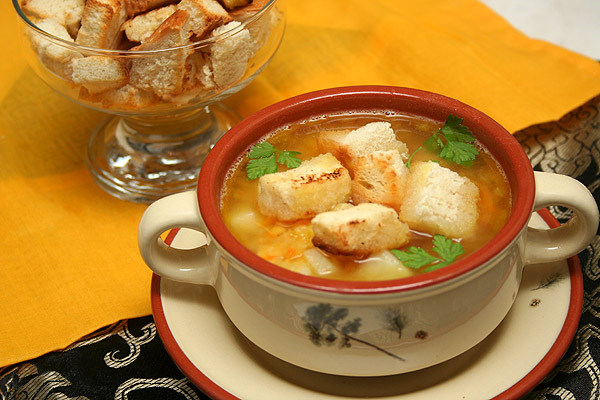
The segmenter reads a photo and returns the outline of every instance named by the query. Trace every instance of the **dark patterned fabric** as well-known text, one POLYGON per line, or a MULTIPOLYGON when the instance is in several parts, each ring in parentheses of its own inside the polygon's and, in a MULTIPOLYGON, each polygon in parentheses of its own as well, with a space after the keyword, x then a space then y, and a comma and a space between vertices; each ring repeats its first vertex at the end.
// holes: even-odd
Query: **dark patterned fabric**
MULTIPOLYGON (((86 337, 62 351, 50 353, 36 359, 0 369, 0 400, 101 400, 105 399, 126 400, 190 400, 209 399, 181 373, 170 359, 159 338, 152 317, 149 316, 116 323, 86 337)), ((579 400, 600 399, 600 370, 598 364, 600 357, 600 236, 596 236, 594 242, 579 255, 584 277, 584 300, 582 317, 575 337, 565 356, 548 377, 526 396, 526 400, 579 400)), ((535 169, 573 176, 585 184, 594 194, 596 200, 600 202, 600 95, 558 121, 534 126, 519 132, 515 135, 529 155, 535 169)), ((563 222, 569 218, 569 211, 557 207, 550 211, 563 222)))

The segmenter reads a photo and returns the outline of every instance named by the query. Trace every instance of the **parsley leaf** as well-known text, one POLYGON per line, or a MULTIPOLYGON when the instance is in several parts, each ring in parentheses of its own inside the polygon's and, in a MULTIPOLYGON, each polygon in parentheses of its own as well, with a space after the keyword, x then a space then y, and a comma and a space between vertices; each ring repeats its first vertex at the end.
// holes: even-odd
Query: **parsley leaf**
POLYGON ((267 157, 258 158, 249 160, 246 169, 247 175, 250 180, 256 179, 266 174, 277 172, 277 167, 275 155, 274 153, 267 157))
POLYGON ((278 171, 277 164, 285 165, 289 168, 295 168, 299 166, 302 161, 296 156, 302 153, 298 152, 292 151, 282 151, 276 148, 271 144, 267 142, 262 142, 253 146, 248 153, 249 162, 246 166, 247 177, 251 180, 256 179, 266 174, 274 173, 278 171))
POLYGON ((458 164, 464 165, 474 161, 476 156, 479 154, 478 150, 473 145, 469 143, 457 142, 448 142, 445 147, 441 150, 440 155, 443 159, 452 160, 458 164))
POLYGON ((474 144, 475 138, 467 126, 462 125, 462 119, 451 114, 447 117, 445 125, 424 142, 425 145, 430 151, 439 153, 440 157, 456 163, 460 165, 469 166, 475 159, 479 152, 474 144))
POLYGON ((438 259, 428 253, 424 249, 417 247, 412 246, 408 248, 408 251, 402 251, 395 249, 390 251, 406 266, 415 269, 421 268, 423 266, 438 261, 438 259))
POLYGON ((445 136, 448 140, 453 141, 468 143, 472 143, 475 139, 468 127, 462 125, 463 119, 450 114, 447 118, 444 125, 440 130, 445 136))
POLYGON ((250 149, 248 156, 251 159, 256 159, 264 157, 268 157, 273 154, 274 154, 276 150, 274 146, 267 142, 263 142, 255 145, 250 149))
POLYGON ((294 168, 298 167, 301 163, 301 160, 296 156, 302 153, 298 152, 292 151, 281 151, 277 159, 277 162, 283 165, 285 165, 289 168, 294 168))
POLYGON ((405 251, 395 249, 391 250, 392 254, 402 262, 406 266, 410 268, 417 269, 427 266, 424 271, 428 272, 436 270, 446 266, 453 262, 458 256, 463 255, 465 251, 461 244, 438 234, 433 236, 433 251, 437 253, 439 257, 430 254, 420 247, 411 246, 405 251))

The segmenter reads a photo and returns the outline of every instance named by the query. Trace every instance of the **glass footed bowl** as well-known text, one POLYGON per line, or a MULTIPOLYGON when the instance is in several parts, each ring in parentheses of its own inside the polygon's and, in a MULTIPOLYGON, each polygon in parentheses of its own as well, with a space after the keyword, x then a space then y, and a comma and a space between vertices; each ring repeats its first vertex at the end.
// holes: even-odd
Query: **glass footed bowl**
POLYGON ((185 41, 180 33, 187 19, 176 18, 158 35, 157 29, 151 38, 144 38, 142 44, 130 42, 124 33, 117 50, 94 48, 78 44, 76 27, 60 24, 25 12, 17 0, 12 1, 21 21, 20 32, 25 44, 24 52, 29 63, 42 80, 59 93, 79 104, 111 115, 92 132, 88 146, 87 161, 93 178, 107 192, 125 200, 148 203, 166 195, 194 188, 202 162, 216 141, 239 120, 239 116, 219 102, 249 84, 265 67, 277 50, 282 39, 285 26, 284 0, 256 0, 248 6, 229 12, 229 20, 198 41, 185 41))

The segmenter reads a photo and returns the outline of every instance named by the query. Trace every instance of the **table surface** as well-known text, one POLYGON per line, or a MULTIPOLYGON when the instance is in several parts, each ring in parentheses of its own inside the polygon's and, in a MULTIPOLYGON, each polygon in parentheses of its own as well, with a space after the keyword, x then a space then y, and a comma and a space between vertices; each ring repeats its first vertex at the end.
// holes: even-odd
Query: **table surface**
MULTIPOLYGON (((170 359, 157 334, 152 315, 115 322, 89 335, 63 350, 49 353, 37 358, 0 369, 0 399, 107 399, 111 398, 178 399, 203 399, 207 397, 189 382, 170 359)), ((561 173, 575 177, 586 185, 600 203, 600 95, 556 121, 540 124, 518 131, 515 135, 527 152, 536 170, 561 173)), ((576 336, 564 357, 554 370, 527 398, 532 399, 591 399, 600 397, 600 371, 596 361, 600 356, 600 287, 598 283, 600 263, 600 236, 579 255, 584 281, 584 307, 576 336)), ((551 41, 592 57, 600 58, 597 41, 574 40, 575 31, 585 31, 584 37, 598 37, 598 22, 569 26, 571 33, 569 38, 552 36, 557 31, 549 32, 539 18, 534 17, 525 22, 524 13, 515 12, 514 2, 506 0, 483 0, 488 4, 524 30, 531 29, 530 34, 551 41)), ((562 222, 570 216, 563 209, 555 208, 550 211, 562 222)), ((597 10, 596 5, 579 1, 579 10, 597 10)), ((563 18, 561 22, 568 23, 569 18, 563 18)))

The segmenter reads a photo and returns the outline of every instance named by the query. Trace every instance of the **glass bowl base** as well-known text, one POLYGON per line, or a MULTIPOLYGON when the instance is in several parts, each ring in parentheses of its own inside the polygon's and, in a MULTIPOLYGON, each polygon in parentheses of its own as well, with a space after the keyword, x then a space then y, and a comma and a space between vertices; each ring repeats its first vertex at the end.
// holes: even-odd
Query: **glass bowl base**
POLYGON ((165 115, 134 117, 111 117, 98 126, 92 134, 88 147, 87 160, 92 177, 106 192, 118 198, 132 202, 149 203, 167 195, 196 188, 198 176, 201 166, 209 151, 220 137, 241 119, 238 115, 218 102, 200 109, 177 115, 165 115))

